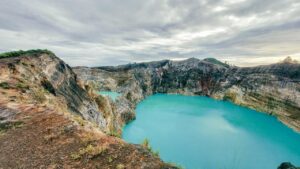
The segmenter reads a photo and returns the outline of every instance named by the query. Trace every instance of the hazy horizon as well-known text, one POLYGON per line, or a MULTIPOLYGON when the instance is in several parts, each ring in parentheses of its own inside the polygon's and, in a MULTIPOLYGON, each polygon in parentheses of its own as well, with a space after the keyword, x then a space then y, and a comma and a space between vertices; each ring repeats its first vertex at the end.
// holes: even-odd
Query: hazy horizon
POLYGON ((257 0, 155 0, 142 1, 134 0, 123 1, 117 0, 85 1, 75 0, 71 1, 65 0, 47 0, 43 1, 33 0, 24 1, 20 0, 2 0, 0 4, 0 33, 1 43, 0 52, 34 49, 38 48, 51 50, 58 56, 72 66, 94 66, 119 65, 136 62, 144 62, 161 60, 165 59, 178 60, 194 57, 199 59, 212 58, 238 66, 249 66, 264 65, 278 62, 289 56, 300 61, 300 1, 294 0, 267 0, 263 1, 257 0))
MULTIPOLYGON (((74 67, 94 67, 111 66, 121 66, 129 64, 134 64, 145 63, 159 61, 167 60, 176 61, 174 62, 179 61, 183 61, 189 59, 194 58, 196 57, 192 57, 188 58, 184 58, 176 59, 177 58, 169 59, 162 59, 146 61, 138 61, 136 62, 134 61, 121 64, 107 65, 97 65, 91 66, 79 65, 71 66, 74 67)), ((274 64, 282 62, 288 57, 290 56, 288 56, 275 62, 269 63, 265 63, 253 65, 237 65, 233 64, 217 59, 218 60, 224 63, 226 63, 232 66, 243 67, 249 67, 262 66, 267 65, 274 64)), ((300 63, 299 60, 295 59, 292 57, 291 59, 294 61, 296 61, 296 63, 300 63)), ((196 58, 200 60, 207 59, 209 58, 200 58, 202 59, 196 58)))

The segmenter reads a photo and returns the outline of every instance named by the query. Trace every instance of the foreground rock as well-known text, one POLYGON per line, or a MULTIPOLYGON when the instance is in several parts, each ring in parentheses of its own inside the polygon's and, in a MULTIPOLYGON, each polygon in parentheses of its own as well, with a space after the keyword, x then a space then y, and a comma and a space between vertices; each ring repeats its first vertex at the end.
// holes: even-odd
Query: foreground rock
POLYGON ((33 51, 11 53, 4 55, 0 55, 0 168, 86 168, 116 168, 120 169, 125 168, 177 168, 163 162, 154 154, 142 146, 129 144, 116 137, 109 136, 105 133, 112 135, 119 135, 115 131, 114 125, 119 123, 117 115, 112 111, 110 100, 96 95, 91 91, 89 86, 80 86, 77 78, 70 67, 52 53, 48 51, 40 50, 31 50, 33 51))
POLYGON ((286 163, 282 163, 278 168, 279 169, 299 169, 299 168, 294 166, 290 163, 288 162, 284 162, 286 163))

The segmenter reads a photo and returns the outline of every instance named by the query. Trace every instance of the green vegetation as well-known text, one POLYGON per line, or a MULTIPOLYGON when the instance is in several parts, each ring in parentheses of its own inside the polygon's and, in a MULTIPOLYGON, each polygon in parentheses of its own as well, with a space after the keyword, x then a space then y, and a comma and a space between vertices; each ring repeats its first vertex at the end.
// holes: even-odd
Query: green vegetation
POLYGON ((20 82, 19 81, 16 85, 16 88, 23 90, 28 90, 29 88, 29 86, 24 83, 20 82))
POLYGON ((33 49, 35 50, 30 50, 24 51, 22 50, 9 52, 1 53, 0 55, 0 59, 3 58, 18 57, 24 55, 34 55, 34 56, 45 53, 47 54, 54 55, 52 52, 46 49, 33 49))
POLYGON ((23 122, 19 121, 16 121, 12 122, 8 122, 0 123, 0 133, 4 133, 6 131, 10 129, 14 129, 19 128, 23 125, 23 122))
POLYGON ((78 153, 73 153, 69 156, 74 160, 77 160, 81 158, 81 155, 78 153))
POLYGON ((12 87, 8 84, 10 83, 5 82, 1 82, 0 85, 1 88, 6 89, 10 89, 12 87))
POLYGON ((203 60, 214 64, 220 65, 225 67, 229 67, 229 65, 218 60, 214 58, 206 58, 203 60))
POLYGON ((10 84, 7 82, 1 82, 0 84, 0 88, 7 89, 19 89, 23 91, 28 90, 29 88, 29 86, 22 82, 18 82, 14 85, 10 84))
POLYGON ((81 148, 78 152, 72 153, 70 157, 74 160, 80 159, 81 158, 85 156, 86 157, 90 159, 95 157, 101 154, 106 151, 107 148, 99 146, 94 146, 90 144, 87 147, 83 148, 81 148))
POLYGON ((151 145, 149 145, 149 140, 146 138, 145 138, 142 143, 142 146, 147 148, 151 145))
POLYGON ((114 160, 113 159, 110 155, 108 158, 108 162, 110 163, 114 160))
POLYGON ((159 157, 159 151, 154 151, 150 145, 149 140, 146 138, 145 138, 142 143, 141 145, 145 148, 149 150, 152 154, 153 155, 156 157, 159 157))
POLYGON ((42 102, 46 101, 45 90, 43 89, 38 89, 34 91, 33 90, 32 95, 33 99, 40 103, 44 103, 42 102))
POLYGON ((171 162, 170 163, 166 163, 169 165, 173 167, 175 167, 179 169, 184 169, 184 167, 178 164, 171 162))
POLYGON ((107 134, 111 136, 112 136, 116 137, 121 138, 121 134, 115 130, 110 130, 107 134))
POLYGON ((124 169, 126 167, 122 164, 118 164, 116 168, 117 169, 124 169))
POLYGON ((77 115, 76 114, 73 118, 75 122, 76 121, 80 126, 85 126, 86 122, 81 116, 77 115))
POLYGON ((235 102, 237 98, 237 97, 236 93, 235 93, 231 91, 227 91, 224 96, 223 99, 227 101, 231 101, 235 102))

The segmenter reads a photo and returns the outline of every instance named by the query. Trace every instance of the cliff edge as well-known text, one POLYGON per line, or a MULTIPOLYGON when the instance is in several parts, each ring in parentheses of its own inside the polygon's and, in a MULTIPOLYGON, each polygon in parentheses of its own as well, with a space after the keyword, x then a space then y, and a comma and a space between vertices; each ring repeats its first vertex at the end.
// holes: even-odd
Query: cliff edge
POLYGON ((29 51, 21 51, 6 53, 0 55, 0 168, 115 168, 121 169, 128 168, 177 168, 172 165, 164 163, 158 156, 154 154, 145 146, 129 144, 115 136, 113 123, 119 123, 113 119, 115 114, 109 114, 103 107, 107 100, 104 98, 93 93, 89 93, 89 87, 80 85, 76 75, 71 68, 51 52, 46 50, 31 50, 29 51))

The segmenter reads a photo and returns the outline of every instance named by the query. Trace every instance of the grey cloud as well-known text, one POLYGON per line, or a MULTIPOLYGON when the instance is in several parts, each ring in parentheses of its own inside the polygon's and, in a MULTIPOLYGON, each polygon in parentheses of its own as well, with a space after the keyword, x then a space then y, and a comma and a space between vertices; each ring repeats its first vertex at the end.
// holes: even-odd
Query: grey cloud
POLYGON ((300 22, 299 18, 300 12, 300 2, 296 0, 267 0, 263 1, 259 0, 148 0, 144 1, 136 0, 103 0, 99 1, 95 0, 86 1, 78 0, 30 0, 26 1, 18 0, 1 0, 0 5, 0 52, 19 49, 42 48, 47 48, 54 51, 59 56, 73 66, 78 65, 92 66, 105 65, 114 65, 134 62, 167 59, 194 57, 202 58, 207 57, 215 57, 222 60, 230 60, 238 65, 243 65, 245 58, 253 60, 253 64, 261 64, 262 57, 269 58, 268 62, 274 62, 289 54, 300 60, 300 30, 300 22))

